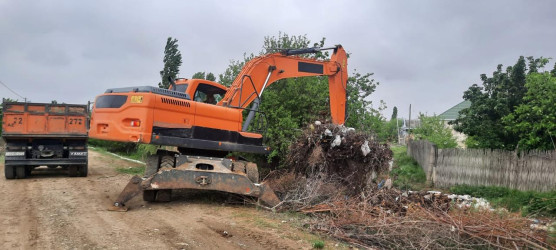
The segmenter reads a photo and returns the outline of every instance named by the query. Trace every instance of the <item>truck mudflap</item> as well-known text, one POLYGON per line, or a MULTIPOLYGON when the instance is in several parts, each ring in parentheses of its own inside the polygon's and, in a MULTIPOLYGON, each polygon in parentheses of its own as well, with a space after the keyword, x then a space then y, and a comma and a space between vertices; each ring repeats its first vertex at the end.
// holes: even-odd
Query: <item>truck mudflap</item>
POLYGON ((258 198, 262 202, 269 207, 273 207, 279 204, 280 200, 269 186, 263 183, 259 184, 249 178, 247 165, 254 164, 245 162, 232 162, 227 159, 204 157, 200 157, 184 156, 183 155, 176 157, 176 162, 183 164, 175 167, 161 167, 160 162, 166 162, 160 158, 168 156, 158 156, 158 165, 155 160, 147 160, 147 168, 146 173, 149 173, 150 163, 158 166, 158 171, 145 177, 134 176, 125 187, 109 210, 114 211, 128 211, 126 203, 137 195, 143 193, 143 198, 150 201, 159 200, 169 200, 170 190, 177 189, 209 190, 220 191, 254 197, 258 198), (165 198, 157 199, 164 195, 165 198))

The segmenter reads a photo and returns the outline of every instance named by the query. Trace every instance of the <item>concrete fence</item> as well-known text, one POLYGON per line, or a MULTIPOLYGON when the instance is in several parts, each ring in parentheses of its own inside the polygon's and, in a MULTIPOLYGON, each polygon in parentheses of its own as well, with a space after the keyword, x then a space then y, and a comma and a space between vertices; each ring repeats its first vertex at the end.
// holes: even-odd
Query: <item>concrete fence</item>
POLYGON ((548 191, 556 190, 556 151, 542 151, 536 150, 519 152, 500 150, 468 149, 437 149, 435 145, 427 141, 412 141, 408 143, 408 154, 412 157, 421 165, 427 176, 427 181, 438 187, 448 187, 458 184, 465 184, 477 186, 499 186, 522 190, 548 191))

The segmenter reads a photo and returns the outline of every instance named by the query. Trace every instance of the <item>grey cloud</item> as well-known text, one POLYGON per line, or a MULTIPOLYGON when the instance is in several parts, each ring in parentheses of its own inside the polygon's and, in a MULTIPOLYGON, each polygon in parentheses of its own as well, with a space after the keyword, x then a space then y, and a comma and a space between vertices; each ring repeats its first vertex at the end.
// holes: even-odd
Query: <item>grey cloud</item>
MULTIPOLYGON (((521 55, 556 57, 556 17, 553 13, 556 3, 548 0, 533 1, 328 1, 57 1, 0 1, 0 79, 31 100, 44 102, 53 100, 82 103, 92 99, 107 88, 135 85, 156 85, 159 80, 165 41, 168 36, 177 37, 183 57, 181 77, 189 77, 197 71, 222 73, 232 59, 242 59, 244 53, 260 53, 264 36, 275 36, 280 31, 293 35, 306 34, 315 42, 326 36, 328 45, 340 43, 352 54, 348 66, 362 73, 373 72, 381 84, 371 97, 376 105, 382 98, 389 107, 384 115, 389 118, 392 106, 398 106, 401 115, 407 117, 409 103, 413 104, 414 112, 439 113, 460 102, 463 93, 472 83, 479 83, 479 74, 492 72, 499 63, 510 66, 521 55)), ((0 86, 0 96, 13 97, 4 88, 0 86)))

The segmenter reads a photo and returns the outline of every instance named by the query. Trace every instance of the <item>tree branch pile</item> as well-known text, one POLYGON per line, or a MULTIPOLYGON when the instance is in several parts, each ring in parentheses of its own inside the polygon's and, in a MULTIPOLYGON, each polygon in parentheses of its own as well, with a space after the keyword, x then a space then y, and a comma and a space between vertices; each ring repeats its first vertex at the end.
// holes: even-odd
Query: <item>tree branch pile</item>
MULTIPOLYGON (((494 212, 487 210, 447 208, 450 203, 445 203, 445 196, 436 196, 441 199, 432 199, 428 202, 423 203, 417 198, 410 198, 400 203, 405 203, 403 212, 394 212, 387 204, 394 201, 383 201, 378 205, 373 205, 375 196, 367 197, 361 196, 348 200, 316 205, 302 210, 304 213, 312 215, 308 223, 309 227, 313 230, 325 233, 359 246, 368 247, 408 249, 481 248, 519 249, 524 248, 549 249, 554 246, 547 242, 547 233, 530 229, 528 220, 518 215, 505 212, 494 212)), ((391 199, 393 192, 385 191, 383 198, 391 199)), ((422 195, 415 192, 415 197, 422 195)))
POLYGON ((387 146, 374 141, 372 137, 340 126, 324 125, 311 125, 291 147, 287 160, 287 168, 270 174, 265 180, 273 189, 283 202, 271 209, 296 211, 310 215, 305 221, 311 230, 318 231, 361 247, 409 249, 484 248, 518 249, 523 248, 551 249, 555 247, 548 239, 548 232, 530 229, 528 220, 516 214, 458 205, 447 195, 436 192, 403 192, 394 188, 380 187, 370 180, 387 172, 392 153, 387 146))
POLYGON ((387 172, 393 154, 387 145, 377 142, 373 137, 346 127, 328 124, 324 125, 310 125, 298 139, 290 147, 289 154, 286 161, 287 168, 291 170, 297 175, 303 175, 309 178, 316 176, 326 176, 336 179, 344 185, 345 191, 351 194, 358 194, 368 187, 372 179, 383 173, 387 172))

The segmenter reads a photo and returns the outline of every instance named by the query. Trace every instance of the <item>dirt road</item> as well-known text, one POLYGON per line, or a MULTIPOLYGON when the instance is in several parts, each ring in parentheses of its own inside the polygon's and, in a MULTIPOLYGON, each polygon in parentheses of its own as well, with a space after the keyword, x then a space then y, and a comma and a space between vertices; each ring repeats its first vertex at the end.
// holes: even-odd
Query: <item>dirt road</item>
MULTIPOLYGON (((2 193, 0 200, 0 249, 160 249, 311 249, 311 241, 318 237, 302 231, 293 226, 295 220, 281 215, 259 210, 252 207, 223 205, 223 201, 210 201, 200 198, 187 199, 180 197, 170 203, 146 203, 139 196, 127 204, 133 209, 125 213, 106 210, 132 176, 125 174, 119 174, 115 168, 138 166, 136 164, 94 151, 89 151, 89 176, 85 178, 68 178, 66 174, 59 171, 54 172, 47 169, 37 169, 29 179, 15 180, 7 180, 2 176, 0 180, 0 189, 2 193)), ((1 174, 4 166, 2 162, 0 166, 1 174)))

